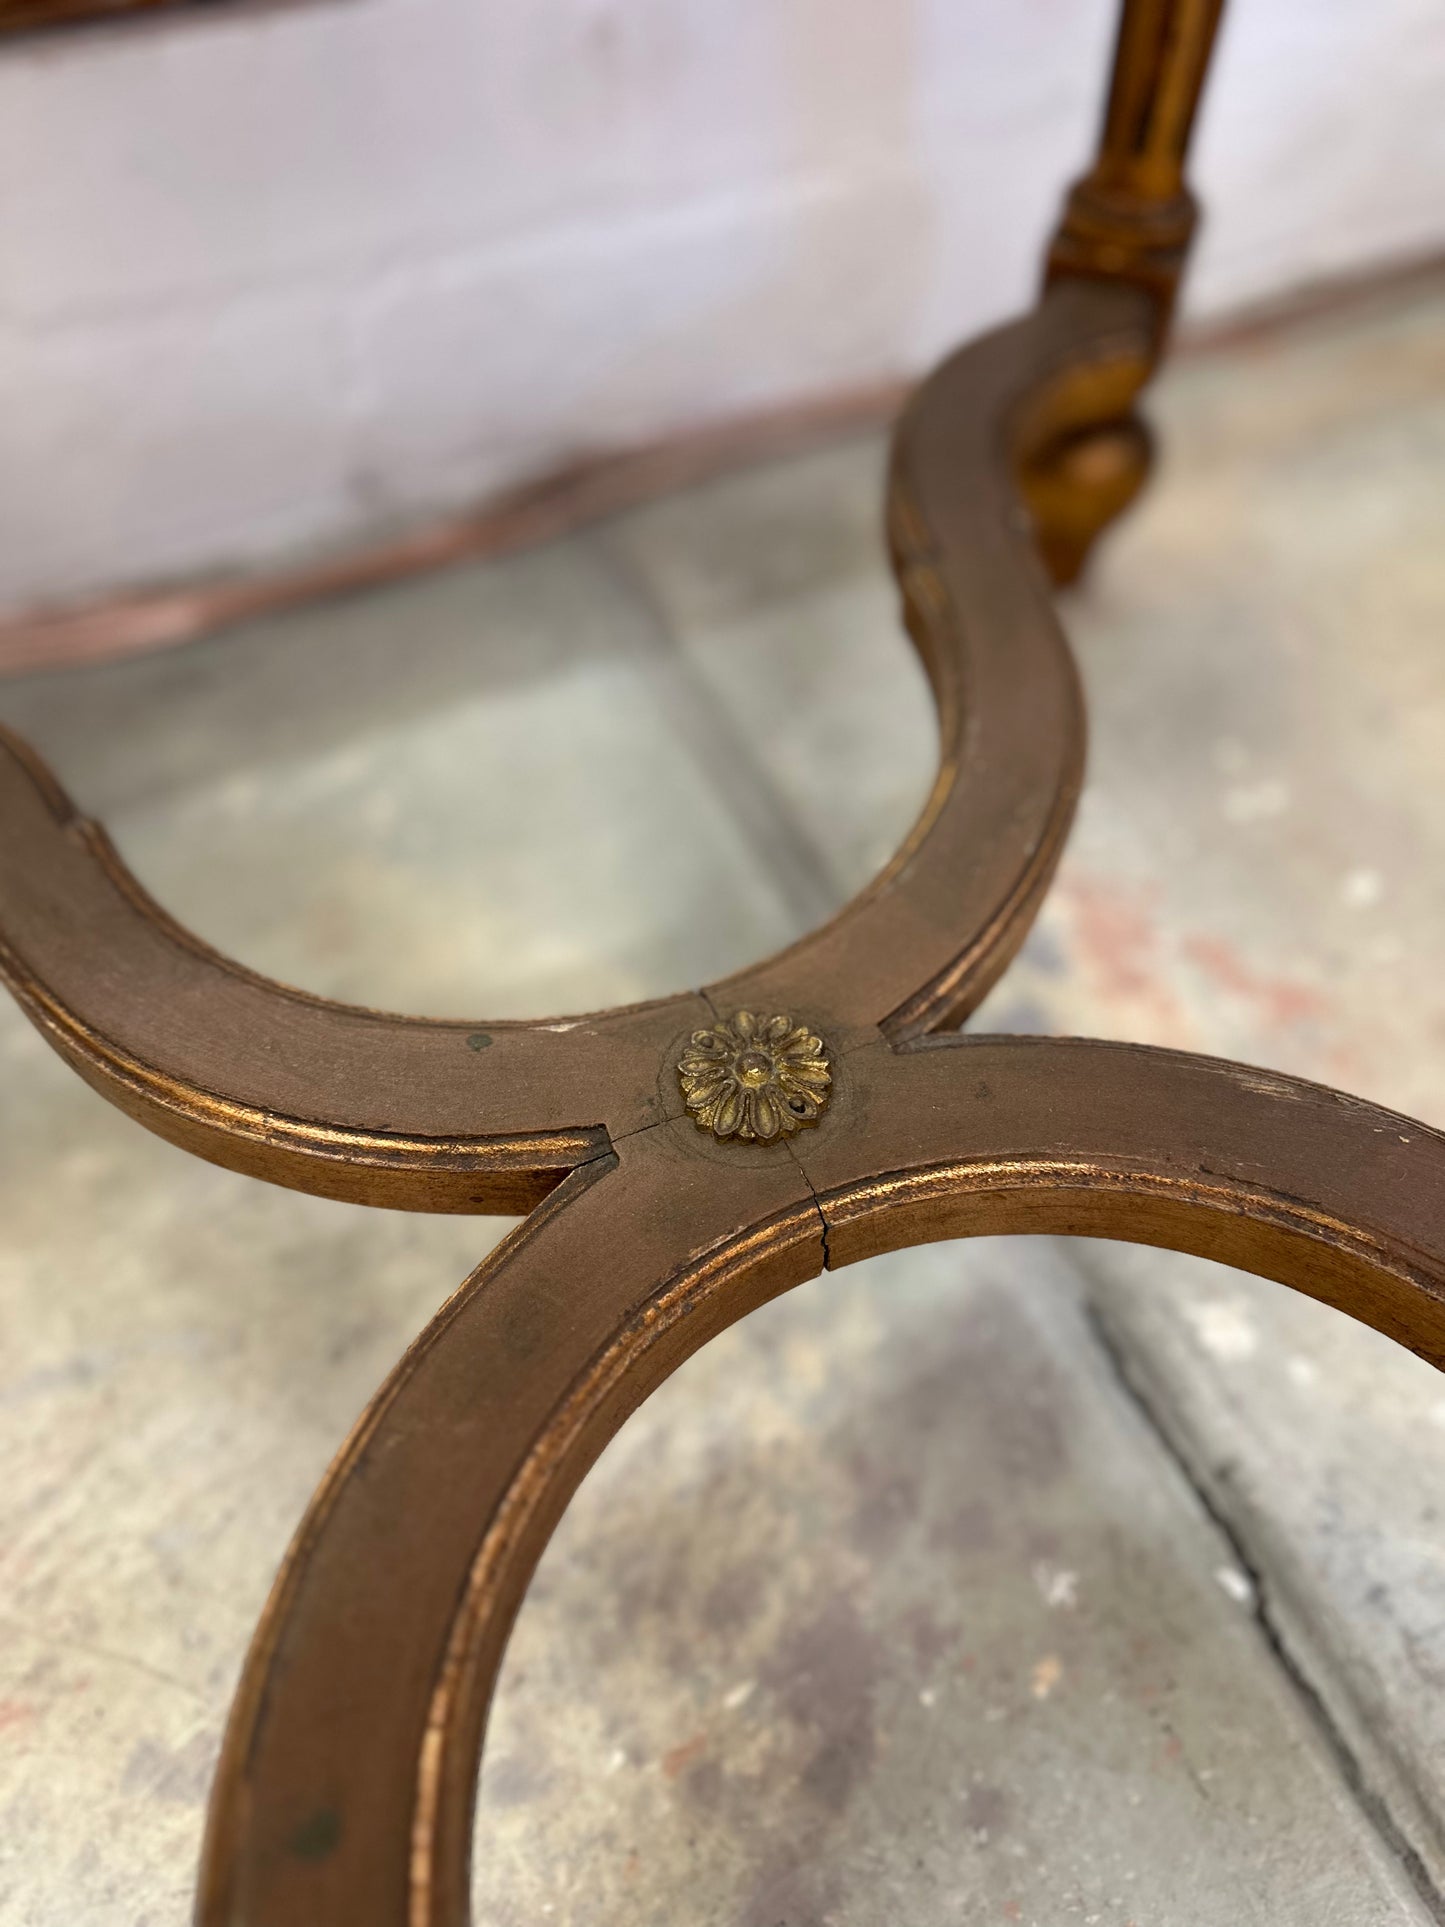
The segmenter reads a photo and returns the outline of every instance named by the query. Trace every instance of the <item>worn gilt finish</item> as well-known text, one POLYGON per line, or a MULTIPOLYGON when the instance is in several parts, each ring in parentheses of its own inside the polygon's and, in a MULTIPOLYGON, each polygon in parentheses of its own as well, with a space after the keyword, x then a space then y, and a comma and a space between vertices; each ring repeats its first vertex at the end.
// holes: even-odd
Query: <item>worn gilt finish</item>
POLYGON ((550 1531, 608 1436, 663 1378, 725 1324, 820 1271, 916 1242, 984 1233, 1039 1231, 1120 1238, 1198 1252, 1290 1283, 1445 1365, 1445 1137, 1426 1127, 1325 1089, 1237 1065, 1123 1044, 955 1034, 1022 942, 1057 861, 1082 780, 1083 714, 1077 679, 1048 596, 1142 483, 1149 447, 1133 406, 1158 357, 1193 216, 1181 162, 1218 12, 1211 0, 1128 0, 1099 162, 1071 196, 1035 311, 950 358, 919 390, 898 424, 887 521, 906 625, 929 675, 940 719, 940 771, 921 819, 888 867, 826 927, 728 981, 634 1008, 538 1023, 432 1022, 339 1005, 267 981, 219 956, 164 915, 24 744, 0 739, 0 965, 34 1023, 89 1083, 151 1128, 205 1157, 304 1191, 423 1211, 531 1213, 445 1305, 378 1393, 325 1477, 275 1583, 237 1695, 213 1797, 198 1906, 202 1927, 462 1927, 468 1908, 473 1799, 487 1709, 510 1626, 550 1531))

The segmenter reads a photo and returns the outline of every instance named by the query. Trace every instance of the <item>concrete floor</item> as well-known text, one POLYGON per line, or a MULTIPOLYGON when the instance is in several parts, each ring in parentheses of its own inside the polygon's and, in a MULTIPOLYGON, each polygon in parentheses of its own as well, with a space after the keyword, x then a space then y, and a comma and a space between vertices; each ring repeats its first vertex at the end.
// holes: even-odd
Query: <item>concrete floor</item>
MULTIPOLYGON (((478 1807, 478 1921, 740 1927, 1098 1923, 1100 1927, 1359 1927, 1445 1919, 1445 1384, 1372 1334, 1263 1282, 1156 1252, 1021 1240, 933 1248, 816 1281, 715 1341, 629 1423, 587 1482, 544 1561, 508 1655, 478 1807)), ((546 550, 291 616, 144 662, 0 685, 0 716, 34 738, 168 908, 243 961, 323 993, 426 1012, 522 1015, 628 999, 708 978, 788 939, 842 901, 891 851, 928 788, 934 736, 921 675, 899 636, 877 532, 881 446, 867 439, 709 484, 546 550)), ((1168 454, 1156 488, 1068 607, 1094 717, 1090 787, 1055 896, 982 1025, 1174 1042, 1338 1082, 1439 1123, 1445 1115, 1445 286, 1177 364, 1154 404, 1168 454)), ((273 1190, 187 1160, 93 1098, 5 1005, 0 1015, 0 1913, 7 1927, 171 1927, 185 1919, 209 1773, 245 1642, 292 1527, 337 1441, 397 1353, 504 1226, 368 1212, 273 1190)))

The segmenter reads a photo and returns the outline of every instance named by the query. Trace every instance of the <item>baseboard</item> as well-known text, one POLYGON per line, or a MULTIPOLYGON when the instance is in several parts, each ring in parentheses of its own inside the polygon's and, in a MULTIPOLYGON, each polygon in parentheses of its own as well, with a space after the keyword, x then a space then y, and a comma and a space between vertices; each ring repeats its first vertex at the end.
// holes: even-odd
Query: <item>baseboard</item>
MULTIPOLYGON (((883 424, 893 416, 910 384, 901 380, 787 405, 564 468, 468 511, 409 527, 393 535, 285 568, 208 578, 56 608, 0 614, 0 676, 66 668, 172 647, 244 620, 327 597, 349 594, 463 560, 504 554, 542 541, 665 492, 752 462, 883 424)), ((1381 298, 1402 297, 1445 276, 1445 259, 1437 257, 1390 270, 1328 283, 1182 331, 1176 352, 1187 355, 1236 347, 1325 314, 1340 313, 1381 298)))

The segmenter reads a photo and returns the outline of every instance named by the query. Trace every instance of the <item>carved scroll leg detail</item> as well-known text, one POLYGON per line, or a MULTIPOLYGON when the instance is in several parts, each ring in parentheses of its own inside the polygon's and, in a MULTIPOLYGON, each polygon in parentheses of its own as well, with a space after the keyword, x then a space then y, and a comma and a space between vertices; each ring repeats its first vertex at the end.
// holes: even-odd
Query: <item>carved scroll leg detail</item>
POLYGON ((1131 410, 1103 423, 1067 430, 1032 453, 1019 467, 1018 483, 1035 525, 1035 542, 1051 581, 1061 588, 1079 579, 1097 537, 1127 509, 1146 484, 1154 461, 1154 438, 1146 422, 1131 410))
MULTIPOLYGON (((1047 256, 1045 286, 1081 279, 1133 286, 1147 294, 1153 313, 1154 362, 1163 350, 1180 281, 1198 222, 1198 207, 1183 177, 1186 156, 1222 9, 1222 0, 1127 0, 1122 10, 1105 115, 1094 165, 1071 189, 1047 256)), ((1080 574, 1095 539, 1128 506, 1148 477, 1152 452, 1148 429, 1130 407, 1097 415, 1037 454, 1020 478, 1036 522, 1040 549, 1054 583, 1064 586, 1080 574)))

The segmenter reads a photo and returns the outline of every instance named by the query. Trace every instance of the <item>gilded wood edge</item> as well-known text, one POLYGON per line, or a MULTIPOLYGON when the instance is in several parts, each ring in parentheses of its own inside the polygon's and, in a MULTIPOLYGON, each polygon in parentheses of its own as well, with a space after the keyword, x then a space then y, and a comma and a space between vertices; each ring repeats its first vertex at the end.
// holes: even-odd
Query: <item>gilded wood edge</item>
MULTIPOLYGON (((397 1907, 368 1880, 344 1882, 340 1900, 316 1909, 314 1892, 296 1892, 286 1878, 314 1874, 315 1866, 282 1866, 276 1887, 275 1845, 257 1844, 252 1815, 256 1744, 271 1695, 286 1691, 282 1647, 311 1565, 331 1544, 332 1499, 367 1477, 367 1453, 388 1451, 387 1422, 415 1372, 448 1342, 449 1327, 482 1309, 495 1320, 492 1287, 500 1270, 519 1259, 544 1272, 557 1261, 547 1237, 595 1186, 618 1188, 603 1208, 629 1224, 651 1204, 666 1210, 654 1187, 630 1188, 614 1154, 570 1175, 463 1283, 411 1345, 338 1452, 292 1541, 258 1625, 230 1713, 208 1816, 195 1918, 204 1927, 230 1927, 253 1918, 319 1927, 322 1920, 396 1922, 421 1917, 423 1843, 438 1838, 437 1865, 464 1867, 456 1918, 466 1919, 465 1868, 471 1833, 470 1793, 480 1755, 480 1731, 468 1744, 471 1776, 461 1788, 447 1762, 458 1741, 458 1721, 483 1717, 501 1650, 532 1570, 573 1490, 602 1445, 651 1387, 634 1374, 620 1387, 626 1404, 610 1414, 604 1435, 582 1439, 587 1463, 546 1445, 559 1430, 571 1441, 579 1426, 594 1425, 598 1358, 579 1353, 535 1440, 501 1438, 486 1445, 510 1457, 518 1445, 527 1453, 483 1535, 496 1553, 505 1544, 505 1598, 489 1591, 482 1614, 465 1614, 474 1558, 462 1561, 468 1577, 441 1627, 443 1662, 418 1710, 424 1714, 408 1810, 347 1816, 347 1824, 364 1817, 364 1833, 411 1840, 409 1895, 397 1907), (478 1698, 473 1685, 478 1664, 484 1665, 488 1690, 478 1698), (257 1875, 264 1888, 263 1914, 253 1914, 257 1875), (481 1633, 483 1651, 468 1644, 469 1630, 481 1633)), ((825 1254, 821 1222, 794 1164, 784 1155, 776 1169, 793 1201, 690 1252, 681 1238, 650 1284, 643 1266, 600 1357, 633 1333, 644 1335, 649 1359, 666 1353, 669 1335, 695 1327, 689 1316, 717 1299, 719 1274, 738 1273, 743 1290, 764 1281, 755 1303, 821 1271, 825 1254)), ((567 1369, 569 1333, 560 1328, 542 1349, 567 1369)), ((389 1569, 391 1585, 407 1590, 407 1572, 389 1569)), ((734 1165, 733 1178, 751 1190, 751 1173, 734 1165)))
MULTIPOLYGON (((826 1229, 826 1270, 915 1244, 971 1235, 1070 1235, 1122 1239, 1224 1260, 1334 1305, 1445 1370, 1445 1240, 1428 1248, 1360 1226, 1282 1191, 1119 1162, 1024 1155, 927 1161, 918 1169, 863 1176, 814 1195, 826 1229), (1344 1259, 1343 1282, 1358 1294, 1352 1306, 1322 1290, 1316 1262, 1322 1253, 1344 1259), (1389 1308, 1399 1290, 1417 1298, 1430 1339, 1404 1329, 1389 1308), (1227 1231, 1246 1224, 1253 1236, 1223 1246, 1210 1230, 1221 1223, 1227 1231), (849 1250, 849 1234, 866 1225, 868 1242, 849 1250), (1382 1297, 1369 1292, 1372 1280, 1388 1288, 1382 1297)), ((720 1253, 672 1296, 672 1326, 632 1321, 579 1383, 556 1427, 534 1441, 525 1490, 483 1542, 453 1633, 446 1678, 439 1683, 419 1776, 419 1800, 413 1823, 413 1883, 407 1927, 464 1927, 470 1916, 470 1833, 486 1714, 505 1642, 487 1616, 503 1611, 508 1630, 548 1537, 607 1438, 664 1378, 712 1335, 774 1294, 709 1307, 711 1322, 658 1373, 648 1373, 648 1348, 714 1297, 746 1289, 751 1267, 745 1251, 758 1226, 739 1234, 731 1261, 720 1253), (520 1580, 504 1571, 508 1557, 530 1559, 520 1580), (476 1655, 495 1650, 493 1671, 483 1678, 476 1655), (606 1413, 607 1434, 589 1442, 586 1431, 606 1413), (584 1451, 584 1463, 562 1470, 568 1451, 584 1451), (526 1543, 529 1523, 539 1543, 526 1543)), ((1324 1087, 1190 1054, 1122 1048, 1254 1078, 1257 1099, 1288 1108, 1300 1094, 1328 1096, 1345 1128, 1404 1124, 1434 1146, 1436 1178, 1445 1196, 1445 1137, 1418 1122, 1324 1087)), ((929 1044, 967 1048, 972 1039, 939 1036, 929 1044)))
POLYGON ((355 1203, 436 1213, 513 1214, 530 1211, 570 1171, 607 1154, 612 1140, 602 1125, 566 1131, 484 1136, 419 1136, 338 1126, 248 1104, 165 1072, 139 1059, 84 1023, 34 979, 11 950, 0 940, 0 976, 36 1029, 91 1088, 152 1133, 210 1163, 289 1188, 355 1203))
POLYGON ((672 1274, 654 1296, 629 1316, 576 1380, 545 1433, 535 1438, 526 1463, 479 1546, 453 1619, 443 1667, 436 1681, 417 1769, 417 1799, 411 1819, 412 1875, 406 1927, 465 1927, 469 1921, 474 1812, 487 1716, 508 1638, 537 1564, 571 1499, 606 1444, 653 1391, 712 1336, 771 1299, 810 1280, 827 1268, 827 1238, 817 1207, 810 1200, 751 1224, 672 1274))
POLYGON ((324 1538, 328 1500, 356 1471, 366 1450, 425 1353, 445 1339, 447 1329, 493 1269, 536 1242, 554 1217, 589 1187, 617 1167, 614 1154, 571 1174, 516 1227, 449 1296, 399 1359, 340 1445, 309 1502, 276 1574, 252 1636, 229 1713, 209 1798, 194 1916, 199 1927, 237 1927, 235 1832, 247 1815, 251 1749, 268 1693, 274 1689, 271 1670, 292 1602, 324 1538))
MULTIPOLYGON (((725 1325, 817 1271, 798 1259, 813 1248, 829 1270, 887 1250, 958 1236, 1037 1233, 1121 1238, 1220 1258, 1330 1302, 1438 1365, 1445 1361, 1445 1134, 1321 1085, 1190 1054, 1080 1040, 937 1037, 904 1052, 882 1047, 849 1060, 869 1084, 863 1103, 885 1108, 888 1082, 925 1056, 961 1084, 977 1069, 981 1046, 1005 1052, 1022 1074, 1058 1052, 1089 1053, 1098 1070, 1144 1068, 1152 1078, 1179 1081, 1180 1122, 1187 1127, 1200 1073, 1287 1143, 1302 1104, 1331 1137, 1339 1171, 1354 1169, 1382 1136, 1415 1147, 1402 1156, 1412 1181, 1395 1195, 1381 1195, 1371 1223, 1342 1210, 1327 1180, 1312 1198, 1262 1170, 1249 1177, 1185 1168, 1171 1146, 1098 1148, 1078 1154, 960 1145, 961 1114, 913 1105, 899 1086, 894 1113, 916 1119, 916 1149, 898 1158, 846 1122, 834 1136, 831 1158, 847 1172, 828 1183, 799 1159, 815 1203, 742 1226, 699 1258, 680 1264, 616 1329, 523 1449, 521 1467, 483 1533, 455 1611, 415 1774, 416 1802, 412 1815, 375 1816, 380 1823, 411 1826, 412 1870, 405 1927, 462 1927, 468 1917, 472 1812, 487 1708, 511 1623, 552 1528, 607 1438, 665 1377, 725 1325)), ((379 1910, 364 1916, 369 1927, 401 1927, 401 1917, 379 1910)), ((230 1921, 214 1904, 200 1915, 206 1927, 230 1921)), ((543 1210, 560 1209, 573 1194, 569 1185, 543 1210)))
MULTIPOLYGON (((332 1110, 321 1087, 303 1112, 291 1104, 240 1101, 228 1088, 222 1064, 204 1079, 176 1076, 49 989, 43 965, 6 944, 6 968, 21 1003, 47 1037, 93 1086, 142 1123, 210 1159, 295 1188, 406 1208, 479 1211, 526 1208, 574 1164, 598 1154, 607 1136, 601 1119, 563 1115, 543 1130, 403 1135, 320 1122, 332 1110)), ((737 1003, 749 979, 784 959, 821 965, 834 1003, 873 967, 895 981, 909 970, 892 927, 895 913, 922 885, 911 877, 935 837, 961 828, 953 820, 967 744, 991 719, 968 709, 970 635, 956 620, 940 565, 945 547, 968 554, 968 527, 945 543, 930 523, 931 504, 912 501, 892 519, 908 624, 929 671, 944 737, 939 778, 918 822, 892 861, 832 919, 783 952, 714 988, 717 997, 737 1003)), ((1018 869, 1001 899, 962 908, 948 964, 920 963, 929 981, 889 1013, 873 1008, 851 1013, 865 1028, 882 1020, 894 1037, 959 1019, 978 1001, 1021 942, 1057 861, 1082 779, 1083 721, 1071 660, 1060 637, 1049 655, 1073 720, 1059 749, 1056 779, 1040 794, 1030 824, 1017 826, 1018 869)), ((1042 309, 943 364, 952 383, 967 360, 1013 339, 1024 360, 1006 396, 977 385, 961 433, 987 443, 994 487, 1003 486, 1025 443, 1052 429, 1072 376, 1105 360, 1132 370, 1140 350, 1128 292, 1096 291, 1092 303, 1051 295, 1042 309), (1075 333, 1058 338, 1060 313, 1076 314, 1075 333)), ((157 906, 117 854, 104 831, 81 816, 39 756, 11 732, 0 739, 40 794, 52 820, 157 936, 260 995, 389 1030, 479 1029, 507 1034, 509 1054, 560 1028, 593 1033, 568 1039, 579 1089, 616 1086, 610 1067, 583 1065, 587 1049, 610 1024, 650 1011, 682 1010, 686 995, 574 1017, 499 1024, 417 1019, 335 1002, 270 980, 221 955, 157 906)), ((1016 564, 1037 578, 1037 621, 1057 630, 1029 543, 1027 519, 1015 506, 1006 536, 1016 564)), ((906 413, 899 437, 938 394, 935 376, 906 413)), ((526 1068, 513 1064, 512 1080, 526 1081, 526 1068)), ((998 530, 989 528, 978 539, 993 545, 998 530)))
POLYGON ((830 1262, 836 1267, 900 1243, 888 1221, 904 1210, 942 1213, 928 1236, 973 1235, 986 1225, 949 1230, 944 1202, 992 1190, 1058 1193, 1063 1220, 1032 1225, 1011 1222, 1012 1201, 999 1228, 1111 1237, 1187 1250, 1266 1275, 1362 1319, 1438 1366, 1445 1364, 1445 1131, 1323 1084, 1228 1059, 1116 1039, 934 1034, 891 1052, 893 1075, 881 1048, 848 1059, 866 1094, 851 1111, 876 1171, 862 1184, 851 1169, 849 1146, 836 1141, 803 1144, 798 1155, 830 1227, 830 1262), (954 1154, 932 1159, 926 1148, 952 1132, 954 1154), (1367 1279, 1394 1280, 1399 1290, 1388 1305, 1367 1279), (1120 1209, 1134 1215, 1128 1229, 1114 1229, 1120 1209))
MULTIPOLYGON (((1006 969, 1034 921, 1062 855, 1083 785, 1087 731, 1082 685, 1065 630, 1052 609, 1020 478, 1030 460, 1051 444, 1101 418, 1100 380, 1107 391, 1104 419, 1128 407, 1153 370, 1148 309, 1128 290, 1059 291, 1046 293, 1037 312, 1040 323, 1051 310, 1075 315, 1071 338, 1046 343, 1029 380, 1014 393, 995 398, 993 476, 1007 507, 990 535, 1010 546, 1039 586, 1041 615, 1054 635, 1048 665, 1064 696, 1070 718, 1051 792, 1038 795, 1032 823, 1020 827, 1018 869, 1012 882, 945 967, 879 1020, 879 1029, 895 1045, 966 1020, 1006 969)), ((906 623, 933 687, 942 737, 939 775, 918 822, 864 895, 910 889, 909 874, 927 838, 956 800, 962 761, 972 744, 987 747, 992 718, 970 708, 970 637, 948 592, 945 557, 967 573, 969 526, 949 532, 947 505, 930 498, 909 473, 909 437, 914 424, 929 417, 939 391, 956 379, 969 348, 943 362, 910 399, 897 427, 889 473, 887 533, 906 623)))
MULTIPOLYGON (((425 1211, 510 1214, 529 1210, 571 1169, 606 1153, 611 1137, 601 1121, 564 1122, 556 1130, 414 1132, 328 1121, 325 1094, 319 1090, 312 1112, 242 1100, 227 1089, 222 1066, 206 1081, 172 1073, 57 994, 26 954, 7 938, 0 905, 0 976, 38 1032, 93 1089, 154 1133, 210 1161, 284 1186, 361 1203, 425 1211)), ((605 1042, 584 1018, 489 1022, 409 1017, 327 999, 266 977, 223 955, 167 913, 134 876, 101 826, 81 815, 47 764, 25 740, 0 725, 0 750, 33 788, 51 825, 82 856, 96 882, 109 886, 152 933, 222 979, 234 980, 280 1006, 293 1005, 393 1034, 454 1034, 458 1040, 566 1033, 570 1057, 605 1042)), ((663 1030, 684 1024, 693 1007, 686 996, 615 1008, 602 1017, 620 1023, 655 1015, 663 1030)), ((46 851, 39 845, 21 855, 39 878, 45 876, 46 851)), ((602 1065, 592 1084, 606 1083, 610 1066, 602 1065)))
POLYGON ((715 1004, 805 1002, 804 986, 822 991, 842 1028, 879 1028, 896 1043, 964 1020, 995 982, 1024 940, 1057 866, 1082 786, 1086 728, 1077 668, 1055 610, 1021 476, 1031 459, 1082 429, 1124 414, 1153 369, 1153 310, 1146 296, 1133 287, 1076 282, 1046 290, 1038 308, 950 354, 914 391, 896 426, 889 471, 886 534, 907 632, 924 666, 939 721, 939 767, 924 806, 891 858, 838 912, 790 946, 704 989, 715 1004), (979 822, 1010 777, 995 759, 1002 723, 1030 717, 1046 690, 1064 719, 1040 754, 1051 766, 1026 803, 987 829, 979 822), (1030 637, 1029 663, 993 703, 981 701, 977 661, 991 639, 984 609, 960 608, 959 597, 981 588, 984 602, 1004 600, 1013 626, 1030 637), (985 890, 967 875, 967 856, 987 849, 1007 849, 1007 875, 985 890), (899 947, 898 924, 911 918, 928 936, 930 954, 915 957, 899 947), (915 445, 924 432, 934 445, 929 463, 919 463, 915 445), (937 859, 952 844, 964 859, 944 864, 937 859), (919 468, 948 469, 940 487, 919 468), (940 441, 957 459, 941 464, 940 441), (875 981, 898 986, 879 996, 875 981))
MULTIPOLYGON (((227 976, 282 1000, 363 1021, 421 1031, 475 1031, 479 1020, 412 1015, 327 997, 263 974, 224 954, 176 919, 151 894, 130 869, 102 824, 82 813, 40 753, 24 738, 0 721, 0 754, 8 754, 34 788, 55 827, 80 846, 99 872, 142 918, 176 947, 227 976)), ((678 993, 593 1012, 528 1019, 483 1020, 492 1033, 572 1030, 604 1018, 624 1018, 676 1005, 678 993)))

